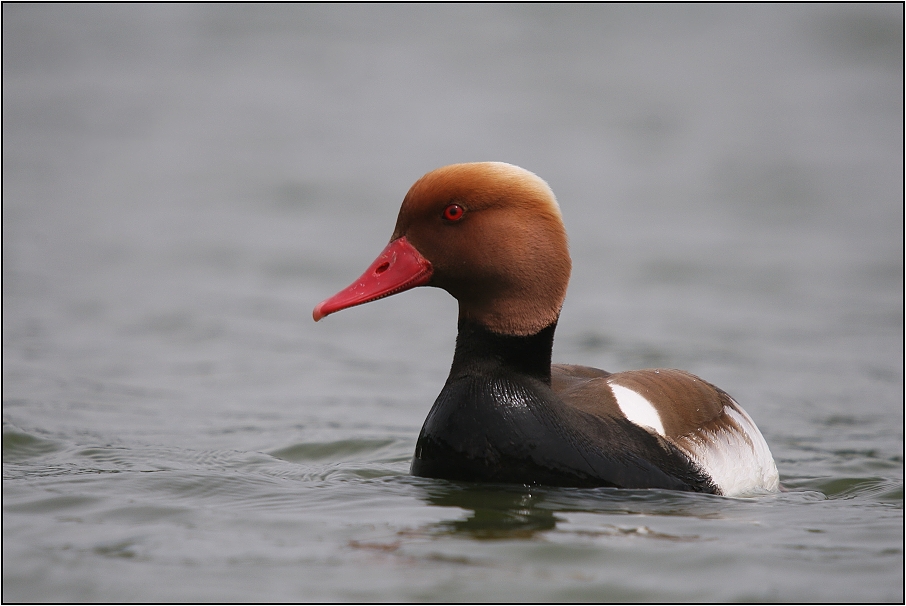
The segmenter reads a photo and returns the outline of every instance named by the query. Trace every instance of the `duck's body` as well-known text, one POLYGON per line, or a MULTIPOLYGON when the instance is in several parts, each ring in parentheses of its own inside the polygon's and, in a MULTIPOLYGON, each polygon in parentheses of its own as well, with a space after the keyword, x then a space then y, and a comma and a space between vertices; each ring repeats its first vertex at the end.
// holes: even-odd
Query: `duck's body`
POLYGON ((559 207, 546 184, 530 172, 500 162, 448 166, 428 174, 414 185, 404 201, 391 243, 359 280, 315 308, 314 318, 424 284, 445 288, 460 301, 459 331, 451 372, 421 430, 411 468, 414 475, 459 480, 588 487, 661 488, 731 495, 778 490, 778 474, 769 449, 753 421, 725 392, 685 371, 662 369, 610 373, 586 366, 551 365, 553 338, 571 268, 559 207))

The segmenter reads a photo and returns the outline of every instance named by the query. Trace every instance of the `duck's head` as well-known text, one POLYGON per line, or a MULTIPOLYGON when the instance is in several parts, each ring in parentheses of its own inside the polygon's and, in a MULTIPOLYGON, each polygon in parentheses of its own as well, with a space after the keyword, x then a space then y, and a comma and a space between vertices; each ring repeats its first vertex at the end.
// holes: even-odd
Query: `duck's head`
POLYGON ((556 321, 563 303, 571 269, 566 235, 557 201, 549 186, 535 174, 513 165, 496 162, 448 165, 426 174, 413 185, 404 199, 390 243, 362 276, 348 287, 315 307, 312 315, 316 321, 331 313, 424 285, 442 287, 458 300, 460 318, 477 322, 496 333, 512 335, 531 335, 556 321))

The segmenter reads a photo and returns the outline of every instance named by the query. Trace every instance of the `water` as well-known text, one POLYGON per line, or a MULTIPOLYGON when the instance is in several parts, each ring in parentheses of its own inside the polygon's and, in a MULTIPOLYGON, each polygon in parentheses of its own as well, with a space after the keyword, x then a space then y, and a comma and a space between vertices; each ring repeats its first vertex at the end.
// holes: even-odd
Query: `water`
POLYGON ((323 6, 3 5, 3 597, 4 601, 611 600, 903 601, 903 6, 876 6, 323 6), (574 272, 554 351, 556 360, 619 370, 654 366, 686 368, 731 392, 757 421, 775 455, 787 493, 739 499, 665 492, 480 486, 410 477, 407 472, 417 433, 449 369, 455 333, 455 304, 445 293, 423 288, 311 323, 311 307, 358 276, 388 241, 402 196, 415 179, 439 165, 474 160, 506 160, 539 173, 558 194, 571 240, 574 272))

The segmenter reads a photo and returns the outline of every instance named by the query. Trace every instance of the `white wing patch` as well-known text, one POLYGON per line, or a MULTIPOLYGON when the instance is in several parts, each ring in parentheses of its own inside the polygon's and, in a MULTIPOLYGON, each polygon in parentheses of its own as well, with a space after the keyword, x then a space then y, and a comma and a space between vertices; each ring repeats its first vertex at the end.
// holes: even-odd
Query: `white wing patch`
POLYGON ((664 437, 665 433, 661 419, 657 411, 648 400, 636 392, 623 386, 612 383, 608 383, 611 390, 621 411, 629 421, 637 425, 650 429, 664 437))
POLYGON ((728 422, 716 430, 701 429, 671 441, 685 453, 709 475, 725 496, 736 496, 779 491, 779 475, 769 447, 755 424, 745 411, 735 401, 725 407, 721 416, 729 417, 728 422))
MULTIPOLYGON (((724 407, 719 424, 699 429, 682 436, 667 439, 675 445, 704 471, 725 496, 739 496, 779 491, 779 475, 769 447, 752 419, 732 398, 731 404, 724 407)), ((665 431, 659 414, 652 404, 640 394, 626 387, 612 383, 608 384, 621 411, 630 422, 666 437, 665 431)))

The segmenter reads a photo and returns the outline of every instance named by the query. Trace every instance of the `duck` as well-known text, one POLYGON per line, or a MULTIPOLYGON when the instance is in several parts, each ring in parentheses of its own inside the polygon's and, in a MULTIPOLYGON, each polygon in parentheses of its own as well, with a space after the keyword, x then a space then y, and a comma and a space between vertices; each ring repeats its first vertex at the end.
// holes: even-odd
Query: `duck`
POLYGON ((458 301, 458 333, 449 374, 420 431, 410 469, 413 476, 470 482, 589 488, 660 489, 737 496, 779 491, 779 476, 771 451, 754 421, 728 393, 689 372, 673 369, 650 369, 610 372, 586 366, 551 363, 554 334, 565 298, 572 266, 560 205, 547 182, 528 170, 504 162, 476 162, 443 166, 417 179, 404 198, 389 243, 357 281, 315 306, 312 318, 317 322, 330 314, 422 286, 443 288, 458 301))

